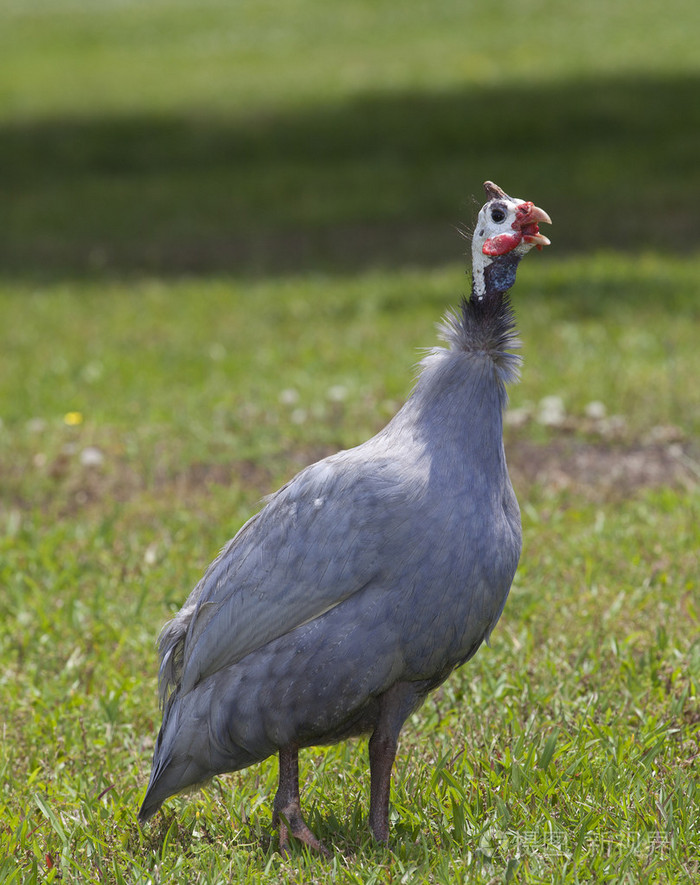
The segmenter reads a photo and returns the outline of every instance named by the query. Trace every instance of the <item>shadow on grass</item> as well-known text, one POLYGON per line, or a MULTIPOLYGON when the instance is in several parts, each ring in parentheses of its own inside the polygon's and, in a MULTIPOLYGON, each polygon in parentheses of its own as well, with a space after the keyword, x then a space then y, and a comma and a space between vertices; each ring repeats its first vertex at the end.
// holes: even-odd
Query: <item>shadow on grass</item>
POLYGON ((481 199, 481 183, 486 177, 548 209, 554 220, 553 236, 559 251, 609 247, 635 250, 648 247, 685 251, 697 245, 697 208, 700 195, 700 77, 645 79, 641 77, 431 93, 376 93, 342 104, 227 119, 198 115, 43 120, 0 127, 0 168, 6 184, 0 262, 6 272, 20 275, 107 272, 201 273, 228 271, 263 274, 310 268, 328 270, 404 264, 427 265, 457 258, 466 250, 453 229, 461 223, 469 224, 481 199))

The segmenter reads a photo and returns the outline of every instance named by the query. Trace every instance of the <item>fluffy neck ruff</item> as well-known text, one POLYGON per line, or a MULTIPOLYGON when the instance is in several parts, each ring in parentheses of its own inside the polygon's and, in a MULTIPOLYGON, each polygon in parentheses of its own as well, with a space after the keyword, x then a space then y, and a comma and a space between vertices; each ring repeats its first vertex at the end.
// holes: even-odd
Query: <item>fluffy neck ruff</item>
POLYGON ((430 374, 452 366, 453 360, 444 360, 447 354, 460 359, 467 357, 473 367, 474 377, 484 378, 488 376, 488 366, 492 367, 497 383, 499 396, 503 409, 507 404, 506 384, 518 381, 521 357, 513 352, 520 347, 515 320, 508 293, 514 283, 518 264, 525 252, 514 251, 494 260, 479 253, 473 256, 471 298, 463 298, 458 310, 449 310, 438 327, 439 337, 447 344, 447 349, 437 348, 431 350, 421 364, 422 369, 430 374))
POLYGON ((496 297, 472 298, 462 300, 459 310, 448 312, 439 328, 440 337, 447 343, 449 351, 490 358, 495 368, 498 378, 504 384, 518 381, 521 358, 512 351, 519 349, 520 343, 517 333, 514 313, 507 293, 502 293, 496 297))
POLYGON ((452 351, 490 356, 496 368, 499 378, 504 384, 518 380, 521 358, 512 352, 521 346, 516 330, 515 318, 508 294, 509 289, 514 285, 518 266, 524 254, 516 250, 495 259, 489 258, 476 249, 473 255, 471 297, 463 299, 460 311, 448 313, 440 329, 442 337, 452 351))

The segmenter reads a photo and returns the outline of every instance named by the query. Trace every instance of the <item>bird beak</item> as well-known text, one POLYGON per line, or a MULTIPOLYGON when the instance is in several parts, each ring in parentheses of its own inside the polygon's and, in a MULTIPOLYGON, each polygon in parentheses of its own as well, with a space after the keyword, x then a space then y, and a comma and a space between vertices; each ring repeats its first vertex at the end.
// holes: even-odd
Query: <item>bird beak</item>
POLYGON ((528 201, 519 204, 516 208, 516 219, 512 225, 513 229, 521 231, 522 235, 522 242, 540 249, 546 245, 550 245, 550 240, 539 231, 539 223, 552 223, 548 214, 543 210, 536 206, 532 202, 528 201))

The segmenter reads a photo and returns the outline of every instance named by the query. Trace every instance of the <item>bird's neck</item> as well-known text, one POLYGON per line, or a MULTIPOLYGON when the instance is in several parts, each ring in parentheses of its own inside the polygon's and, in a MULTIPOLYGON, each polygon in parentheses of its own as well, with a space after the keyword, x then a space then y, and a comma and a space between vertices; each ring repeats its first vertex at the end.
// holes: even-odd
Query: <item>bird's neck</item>
MULTIPOLYGON (((443 337, 451 350, 488 358, 496 370, 496 376, 501 384, 517 380, 520 358, 511 351, 519 349, 514 315, 508 294, 515 281, 517 267, 523 255, 515 251, 494 259, 476 253, 473 257, 471 298, 463 300, 460 313, 446 316, 446 321, 441 328, 443 337)), ((505 389, 502 397, 505 404, 505 389)))
POLYGON ((494 370, 489 356, 476 354, 466 360, 463 354, 443 351, 424 361, 424 368, 411 397, 391 423, 396 426, 409 425, 403 432, 411 435, 423 453, 429 457, 432 480, 443 484, 450 494, 455 490, 481 483, 485 477, 501 476, 506 470, 502 436, 502 414, 506 398, 505 386, 494 370))
POLYGON ((479 251, 475 249, 473 254, 471 300, 475 304, 493 305, 500 304, 508 291, 515 283, 518 264, 523 256, 516 250, 495 259, 485 256, 479 251))

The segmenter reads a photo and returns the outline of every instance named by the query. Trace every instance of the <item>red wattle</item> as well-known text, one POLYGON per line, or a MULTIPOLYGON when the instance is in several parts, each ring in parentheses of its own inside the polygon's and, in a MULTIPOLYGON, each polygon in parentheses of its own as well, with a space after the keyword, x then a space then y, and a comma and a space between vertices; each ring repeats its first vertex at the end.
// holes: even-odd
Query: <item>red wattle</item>
POLYGON ((483 245, 482 250, 483 254, 490 256, 496 256, 505 254, 516 248, 522 242, 522 233, 518 231, 512 234, 508 233, 501 234, 486 240, 483 245))

